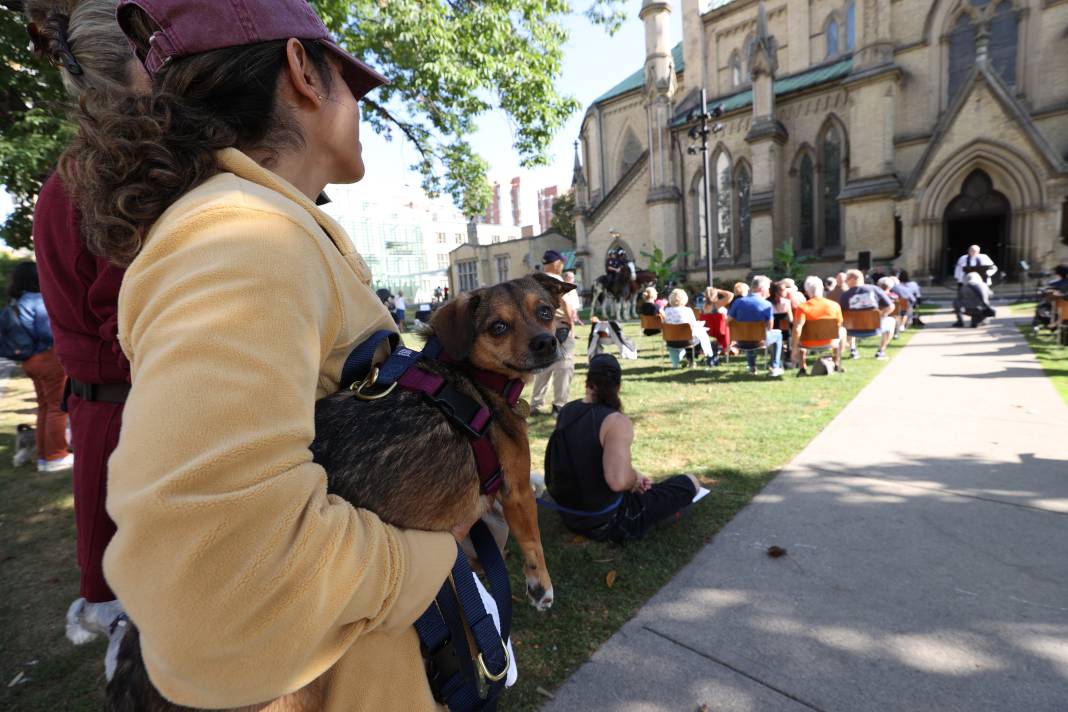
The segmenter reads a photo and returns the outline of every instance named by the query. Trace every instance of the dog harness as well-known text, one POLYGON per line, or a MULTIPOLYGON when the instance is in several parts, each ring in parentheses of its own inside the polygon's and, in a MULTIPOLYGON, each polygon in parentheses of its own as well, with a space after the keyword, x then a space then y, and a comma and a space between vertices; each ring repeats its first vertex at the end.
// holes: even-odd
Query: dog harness
MULTIPOLYGON (((487 526, 479 520, 470 530, 470 537, 490 585, 500 620, 500 631, 485 607, 468 560, 460 546, 451 574, 452 583, 445 581, 431 606, 415 622, 427 668, 428 680, 436 702, 447 705, 450 712, 494 712, 511 663, 506 643, 510 635, 512 598, 508 573, 495 540, 487 526), (464 627, 465 620, 477 646, 477 655, 472 657, 464 627)), ((375 400, 388 396, 397 386, 420 393, 466 433, 476 462, 482 495, 496 494, 503 481, 501 465, 487 433, 492 417, 489 409, 463 393, 439 375, 417 367, 418 362, 425 358, 456 366, 479 385, 501 395, 511 408, 518 402, 524 383, 476 368, 447 354, 437 338, 431 337, 422 351, 399 347, 399 334, 382 329, 355 348, 346 360, 342 370, 341 387, 352 389, 361 400, 375 400), (372 365, 379 344, 388 340, 393 352, 380 366, 372 365)))
POLYGON ((341 386, 353 389, 359 399, 374 400, 387 396, 397 386, 421 393, 467 434, 475 460, 482 494, 489 495, 496 493, 502 483, 502 472, 499 460, 488 435, 488 427, 492 419, 489 409, 463 393, 440 375, 415 367, 418 362, 425 358, 456 366, 478 384, 502 396, 511 408, 517 403, 524 385, 522 381, 474 367, 447 354, 437 337, 431 337, 421 352, 406 347, 396 348, 399 343, 399 334, 381 329, 357 347, 346 360, 342 371, 341 386), (373 366, 374 355, 379 345, 388 339, 393 349, 388 359, 379 366, 373 366))

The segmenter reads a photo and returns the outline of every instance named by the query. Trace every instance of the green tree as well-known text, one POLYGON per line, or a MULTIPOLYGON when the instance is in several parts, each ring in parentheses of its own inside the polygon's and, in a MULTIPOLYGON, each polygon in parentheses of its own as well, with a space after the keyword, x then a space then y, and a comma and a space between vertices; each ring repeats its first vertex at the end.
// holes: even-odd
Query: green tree
POLYGON ((0 238, 13 247, 26 247, 31 245, 31 224, 33 205, 40 187, 73 134, 72 126, 65 118, 67 97, 57 72, 36 58, 29 49, 29 42, 25 24, 20 13, 21 3, 14 0, 3 0, 0 5, 7 9, 0 10, 0 182, 14 201, 14 211, 0 227, 0 238))
POLYGON ((684 275, 675 264, 675 260, 689 254, 685 252, 679 252, 666 257, 661 247, 655 247, 651 253, 642 251, 641 255, 648 259, 646 270, 656 275, 656 284, 662 288, 669 284, 681 281, 684 275))
POLYGON ((552 205, 551 229, 555 230, 561 234, 572 239, 576 238, 575 226, 573 217, 573 213, 575 205, 574 193, 571 191, 568 192, 556 198, 552 205))
POLYGON ((805 276, 805 269, 803 265, 808 261, 808 257, 796 254, 791 241, 788 240, 773 252, 772 277, 777 280, 785 278, 791 278, 800 286, 805 276))
MULTIPOLYGON (((513 146, 525 168, 549 163, 549 142, 580 105, 575 98, 561 94, 554 85, 562 70, 563 48, 569 34, 562 21, 579 12, 611 34, 623 23, 622 0, 389 0, 310 0, 340 44, 384 73, 392 82, 361 102, 365 121, 389 140, 397 134, 414 144, 421 158, 411 167, 423 176, 423 187, 433 195, 447 193, 466 215, 482 214, 491 196, 486 162, 469 144, 479 117, 496 107, 504 111, 513 128, 513 146)), ((65 99, 57 73, 30 54, 19 0, 0 0, 0 42, 0 182, 15 199, 16 211, 0 233, 12 245, 29 245, 29 219, 37 190, 73 133, 64 111, 65 99)))

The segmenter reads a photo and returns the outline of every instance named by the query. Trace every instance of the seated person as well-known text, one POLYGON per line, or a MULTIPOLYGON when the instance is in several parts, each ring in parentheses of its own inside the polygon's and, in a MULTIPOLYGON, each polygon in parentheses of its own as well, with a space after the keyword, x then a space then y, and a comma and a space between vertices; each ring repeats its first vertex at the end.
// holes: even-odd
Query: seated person
MULTIPOLYGON (((897 272, 896 276, 902 289, 906 290, 911 295, 911 305, 913 308, 921 303, 922 299, 922 291, 919 283, 912 279, 907 271, 902 269, 897 272)), ((921 319, 915 315, 914 310, 910 308, 910 324, 919 327, 925 326, 921 319)))
MULTIPOLYGON (((652 287, 647 287, 641 294, 642 301, 638 308, 640 316, 656 316, 660 314, 662 310, 656 302, 658 296, 656 289, 652 287)), ((657 328, 644 328, 642 333, 646 336, 653 336, 658 334, 662 331, 657 328)))
POLYGON ((749 285, 743 282, 736 282, 733 287, 733 291, 736 298, 744 297, 748 296, 750 292, 749 285))
POLYGON ((1047 284, 1045 288, 1058 293, 1063 296, 1068 296, 1068 264, 1060 264, 1054 269, 1057 278, 1047 284))
POLYGON ((718 313, 726 316, 727 308, 736 295, 731 292, 713 287, 708 287, 705 291, 705 300, 701 309, 704 314, 718 313))
POLYGON ((849 288, 847 282, 847 276, 846 272, 840 272, 835 275, 835 284, 832 288, 825 290, 825 296, 833 301, 837 301, 841 304, 840 299, 842 294, 849 288))
POLYGON ((894 310, 891 315, 894 320, 894 329, 893 338, 898 338, 900 333, 905 327, 911 312, 911 304, 909 300, 910 295, 907 293, 903 294, 898 290, 899 286, 896 278, 891 276, 883 276, 877 282, 877 286, 885 292, 887 296, 894 304, 894 310), (905 311, 900 310, 897 303, 898 299, 902 299, 906 301, 905 311))
POLYGON ((804 289, 809 298, 794 309, 794 342, 800 345, 794 357, 794 365, 799 367, 798 376, 808 376, 806 360, 807 350, 831 345, 836 372, 844 372, 841 362, 843 346, 846 340, 845 330, 842 326, 843 320, 841 309, 839 304, 824 297, 825 284, 818 276, 808 276, 804 282, 804 289), (801 332, 806 322, 822 319, 835 319, 839 327, 839 335, 837 339, 823 340, 801 340, 801 332))
POLYGON ((968 314, 971 319, 970 328, 976 328, 988 318, 995 315, 995 311, 990 303, 991 293, 990 288, 980 274, 976 272, 969 272, 964 274, 964 281, 958 294, 954 301, 954 311, 959 323, 963 324, 963 315, 968 314))
MULTIPOLYGON (((841 309, 854 311, 877 310, 881 313, 880 328, 880 346, 876 354, 876 359, 882 360, 886 358, 885 350, 894 332, 895 320, 890 315, 894 307, 892 300, 887 295, 885 291, 874 285, 865 285, 863 273, 856 269, 850 269, 845 274, 847 288, 838 299, 841 309)), ((849 336, 850 358, 857 359, 856 336, 849 336)))
MULTIPOLYGON (((765 324, 765 344, 773 351, 769 369, 769 377, 779 377, 784 373, 781 364, 783 339, 780 331, 773 329, 773 314, 772 305, 767 299, 770 295, 771 280, 762 274, 753 278, 751 292, 746 296, 740 296, 733 301, 728 312, 728 318, 731 323, 742 322, 761 322, 765 324)), ((750 374, 756 372, 756 351, 747 350, 746 355, 750 374)))
POLYGON ((632 421, 625 415, 620 401, 621 369, 616 359, 607 353, 589 360, 584 400, 570 402, 562 409, 546 449, 545 462, 546 485, 555 502, 578 513, 560 512, 563 523, 572 531, 598 541, 624 542, 639 539, 656 524, 675 515, 691 503, 699 488, 698 480, 690 474, 677 475, 655 484, 633 467, 631 457, 634 429, 632 421))
POLYGON ((772 304, 774 325, 783 334, 783 357, 784 361, 790 360, 790 340, 793 328, 792 328, 794 305, 790 297, 788 280, 775 281, 771 284, 768 301, 772 304))
MULTIPOLYGON (((837 282, 836 277, 827 277, 824 281, 824 291, 825 295, 836 288, 837 282)), ((812 295, 807 295, 810 297, 812 295)))
POLYGON ((714 351, 706 327, 703 322, 698 321, 694 312, 688 305, 688 295, 684 290, 676 288, 670 292, 668 300, 669 305, 664 311, 664 323, 669 324, 690 324, 692 334, 699 342, 709 365, 714 365, 715 356, 718 356, 718 351, 714 351))

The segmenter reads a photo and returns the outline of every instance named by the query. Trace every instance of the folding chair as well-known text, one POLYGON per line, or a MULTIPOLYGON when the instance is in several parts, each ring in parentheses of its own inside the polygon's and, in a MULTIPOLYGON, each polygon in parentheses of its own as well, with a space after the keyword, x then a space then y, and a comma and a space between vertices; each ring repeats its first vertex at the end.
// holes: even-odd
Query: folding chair
POLYGON ((693 334, 690 324, 674 324, 662 323, 661 328, 661 334, 669 355, 673 368, 679 367, 682 357, 685 356, 688 366, 692 366, 695 359, 694 351, 698 343, 693 334))
POLYGON ((819 353, 832 351, 838 347, 835 342, 839 342, 840 336, 838 320, 830 317, 816 320, 806 320, 802 327, 797 346, 799 356, 799 360, 807 358, 807 356, 819 353), (825 341, 831 339, 831 343, 823 346, 803 347, 799 344, 805 341, 825 341))
POLYGON ((744 322, 734 321, 730 327, 733 345, 743 353, 764 351, 765 365, 767 365, 766 340, 766 322, 744 322))
POLYGON ((1068 298, 1060 297, 1056 305, 1059 313, 1059 326, 1058 330, 1059 342, 1060 346, 1068 346, 1068 298))
POLYGON ((908 316, 909 304, 908 300, 902 297, 896 297, 894 305, 894 310, 891 315, 895 318, 898 333, 908 326, 907 322, 908 316))
POLYGON ((643 334, 651 336, 655 334, 649 333, 645 333, 646 331, 660 333, 663 322, 663 316, 659 313, 655 315, 648 315, 644 314, 640 315, 640 326, 643 331, 643 334))

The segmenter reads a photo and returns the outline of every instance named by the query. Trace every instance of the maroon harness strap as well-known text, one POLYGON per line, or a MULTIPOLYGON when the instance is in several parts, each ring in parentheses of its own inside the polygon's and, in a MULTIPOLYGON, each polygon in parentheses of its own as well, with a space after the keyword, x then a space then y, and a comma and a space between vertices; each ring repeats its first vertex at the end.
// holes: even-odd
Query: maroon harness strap
MULTIPOLYGON (((397 382, 403 388, 423 393, 436 403, 447 415, 466 429, 476 464, 482 494, 491 495, 496 493, 503 481, 500 463, 488 434, 488 429, 492 416, 488 408, 477 403, 454 389, 442 376, 422 370, 418 366, 407 369, 397 382), (470 412, 461 412, 466 406, 470 412)), ((509 398, 513 396, 517 401, 522 388, 522 382, 517 380, 518 390, 508 378, 500 377, 504 381, 499 392, 496 387, 486 385, 509 398)), ((475 371, 491 376, 500 376, 482 371, 475 371)))

